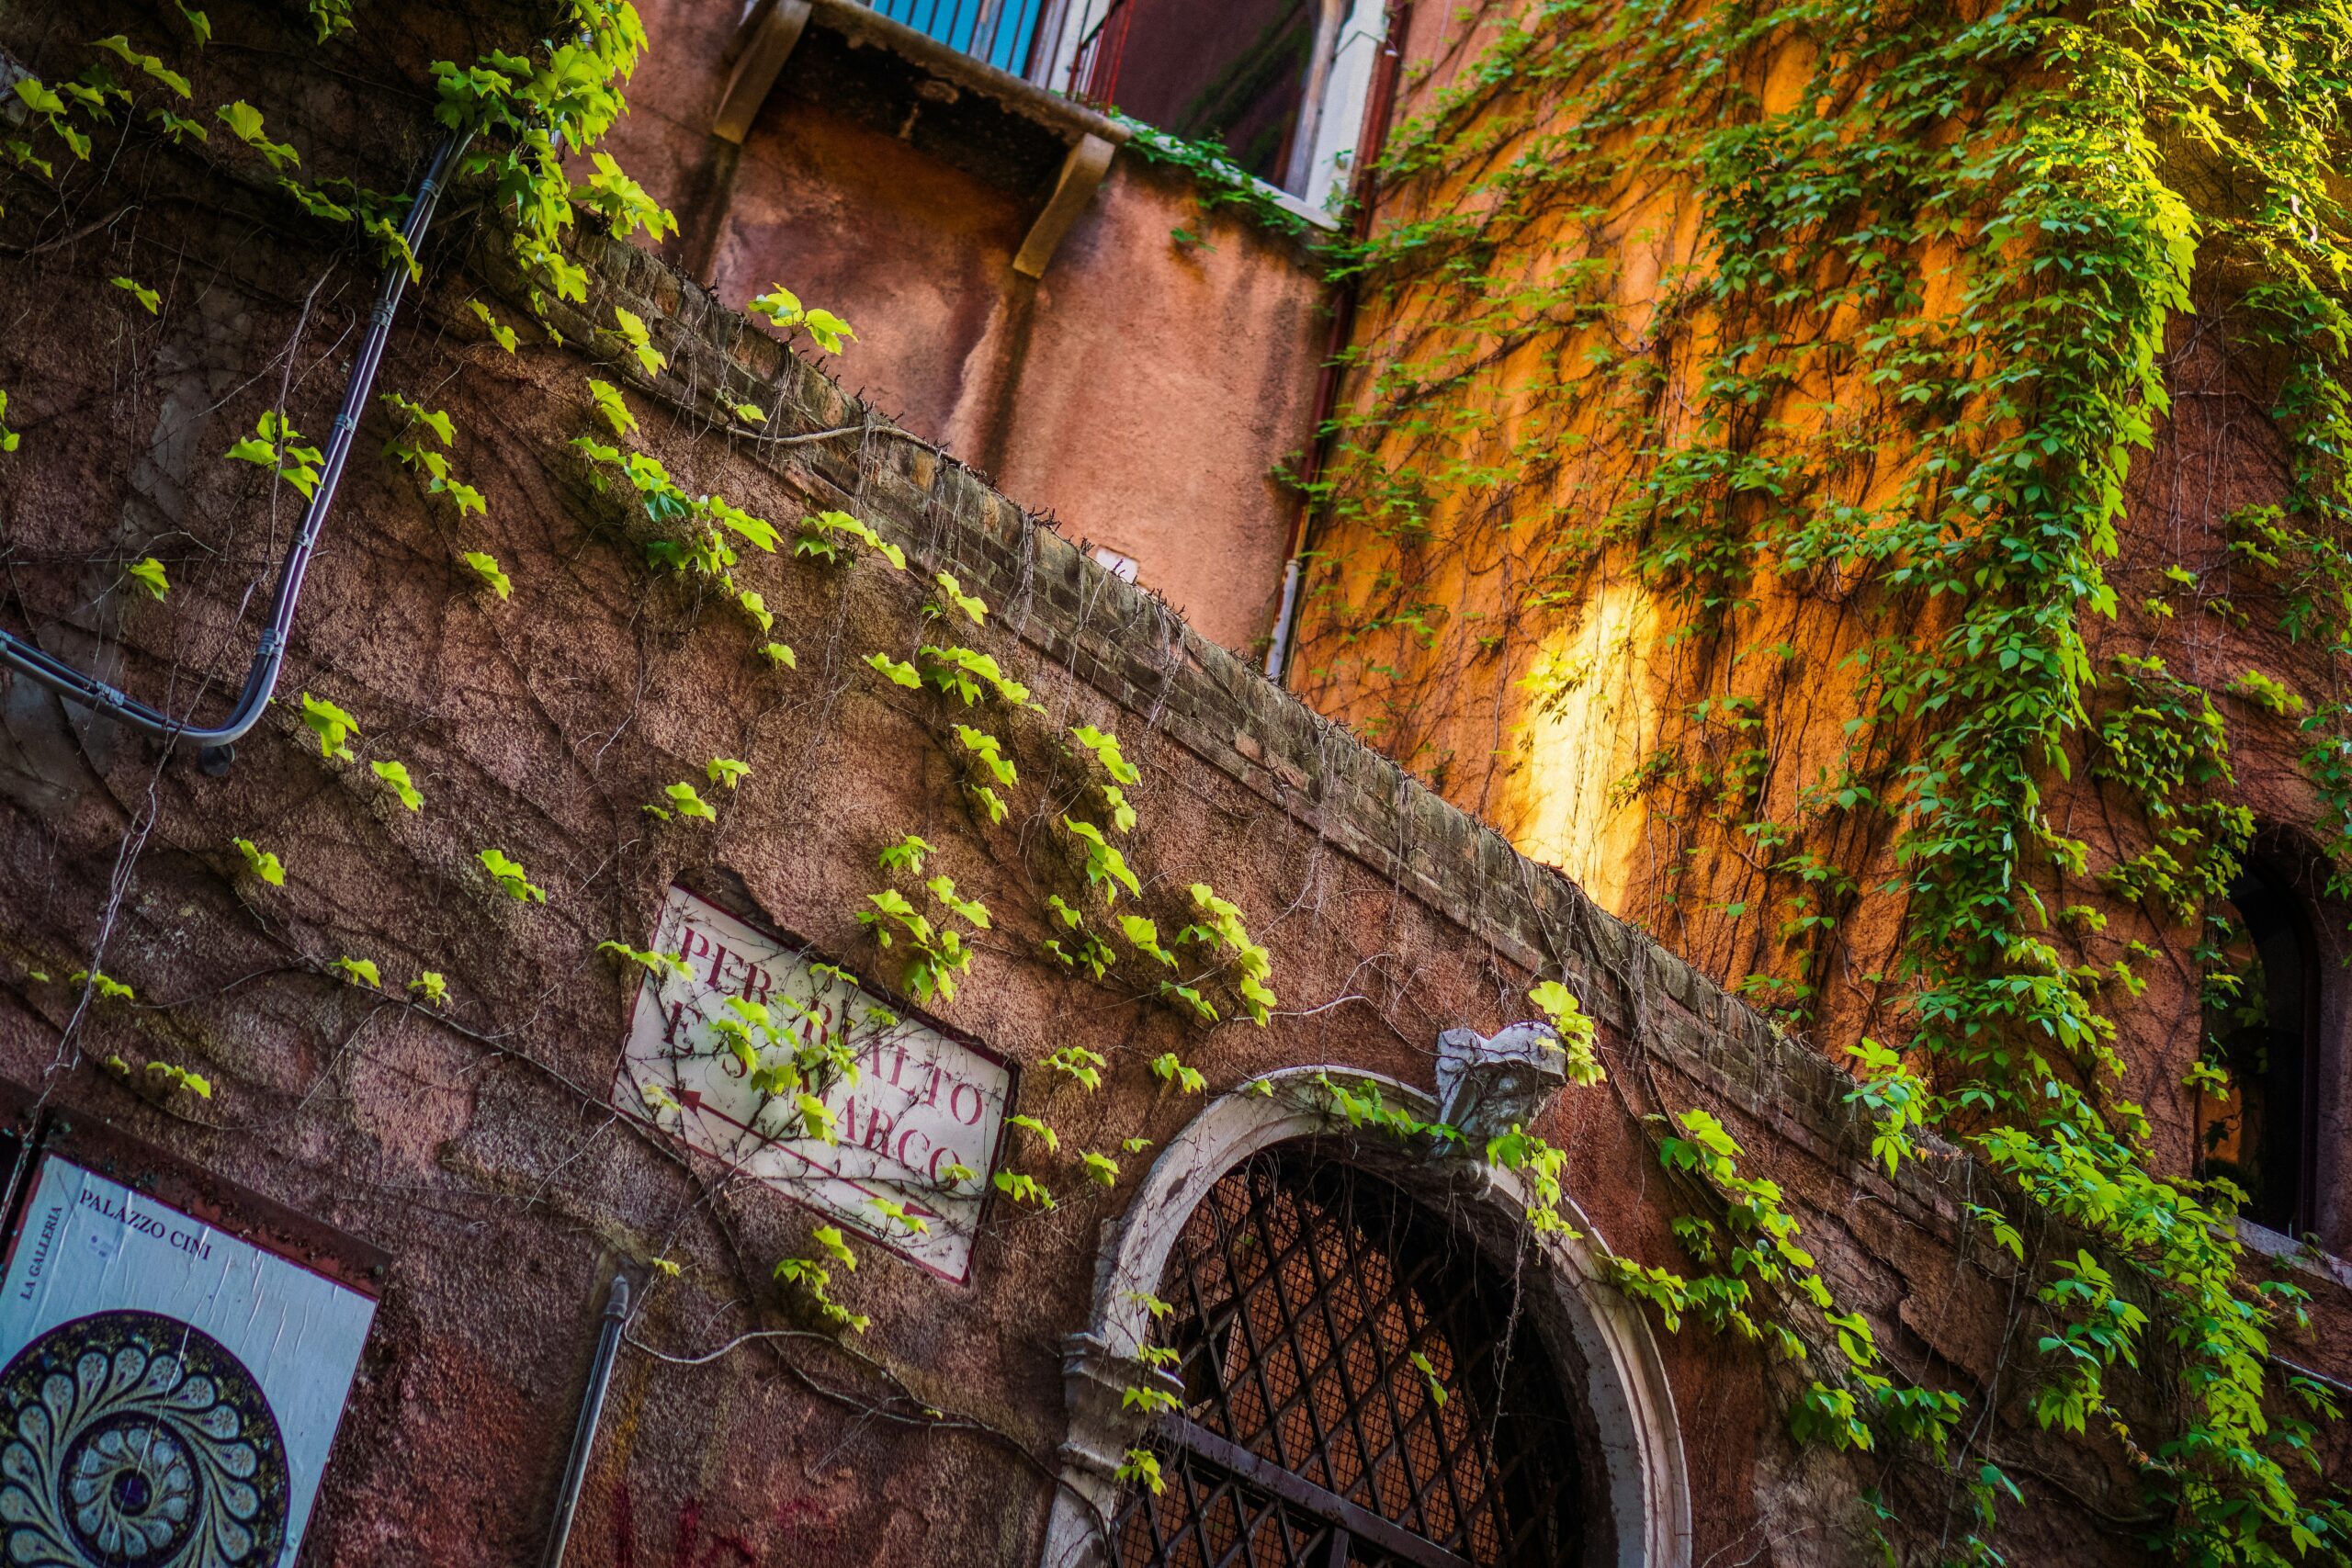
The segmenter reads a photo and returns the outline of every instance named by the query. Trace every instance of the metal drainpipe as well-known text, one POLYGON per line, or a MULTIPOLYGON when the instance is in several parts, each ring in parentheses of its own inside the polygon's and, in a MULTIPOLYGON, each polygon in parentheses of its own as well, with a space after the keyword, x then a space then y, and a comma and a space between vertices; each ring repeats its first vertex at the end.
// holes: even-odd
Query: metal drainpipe
MULTIPOLYGON (((1412 15, 1411 0, 1389 0, 1380 58, 1371 88, 1352 178, 1354 212, 1351 237, 1359 243, 1370 235, 1374 166, 1385 147, 1401 63, 1401 53, 1412 15)), ((1340 374, 1339 357, 1347 346, 1357 303, 1357 284, 1352 276, 1334 292, 1331 330, 1318 381, 1312 427, 1316 434, 1303 483, 1311 486, 1323 476, 1330 442, 1325 428, 1335 411, 1340 374)), ((1264 669, 1266 679, 1285 686, 1298 611, 1298 600, 1314 504, 1310 494, 1302 499, 1285 566, 1276 622, 1264 669)))
POLYGON ((616 1275, 612 1281, 600 1329, 596 1350, 582 1396, 572 1444, 542 1561, 543 1568, 560 1568, 579 1501, 623 1330, 628 1312, 629 1290, 626 1276, 616 1275))
MULTIPOLYGON (((0 628, 0 663, 71 701, 116 717, 167 743, 188 739, 204 748, 199 763, 209 773, 224 772, 233 754, 233 743, 256 723, 271 699, 280 674, 305 575, 329 513, 389 339, 391 322, 409 279, 406 263, 397 255, 387 265, 322 460, 320 479, 280 570, 270 615, 260 635, 243 691, 226 720, 217 726, 198 726, 191 716, 175 717, 131 697, 24 638, 0 628)), ((453 130, 443 138, 417 187, 401 231, 412 255, 420 248, 451 170, 471 138, 469 132, 453 130)))

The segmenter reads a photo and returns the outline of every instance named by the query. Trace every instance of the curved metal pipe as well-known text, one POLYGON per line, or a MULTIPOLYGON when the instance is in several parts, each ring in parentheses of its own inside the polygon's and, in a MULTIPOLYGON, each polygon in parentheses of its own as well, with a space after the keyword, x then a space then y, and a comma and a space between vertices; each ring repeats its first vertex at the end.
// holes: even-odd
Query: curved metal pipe
MULTIPOLYGON (((242 693, 226 719, 215 726, 198 725, 192 716, 173 716, 131 696, 14 634, 0 628, 0 663, 65 698, 118 718, 164 741, 191 740, 209 749, 226 749, 255 725, 272 698, 281 672, 299 598, 390 337, 391 322, 409 279, 407 263, 397 255, 386 266, 370 320, 324 452, 320 479, 280 570, 268 621, 262 629, 242 693)), ((412 255, 420 247, 451 170, 470 139, 470 132, 452 131, 443 138, 417 187, 401 232, 412 255)))

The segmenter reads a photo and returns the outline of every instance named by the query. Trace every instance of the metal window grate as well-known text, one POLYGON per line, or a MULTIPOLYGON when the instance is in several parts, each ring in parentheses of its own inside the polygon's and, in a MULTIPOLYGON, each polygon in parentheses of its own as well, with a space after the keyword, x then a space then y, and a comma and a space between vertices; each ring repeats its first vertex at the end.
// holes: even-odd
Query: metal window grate
POLYGON ((1161 1419, 1151 1440, 1163 1464, 1163 1493, 1133 1488, 1118 1507, 1113 1535, 1122 1568, 1341 1567, 1411 1563, 1429 1568, 1554 1568, 1577 1560, 1577 1477, 1567 1403, 1551 1368, 1513 1312, 1510 1286, 1487 1269, 1472 1245, 1390 1184, 1303 1144, 1264 1151, 1223 1178, 1187 1221, 1159 1292, 1172 1305, 1161 1343, 1178 1353, 1184 1408, 1161 1419))

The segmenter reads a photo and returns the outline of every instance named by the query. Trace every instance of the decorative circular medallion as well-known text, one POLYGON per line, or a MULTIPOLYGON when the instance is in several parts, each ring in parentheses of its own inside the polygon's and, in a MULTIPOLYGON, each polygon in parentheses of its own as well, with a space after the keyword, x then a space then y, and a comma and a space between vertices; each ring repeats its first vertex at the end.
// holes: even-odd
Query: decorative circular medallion
POLYGON ((186 1323, 147 1311, 111 1311, 72 1320, 37 1337, 0 1371, 0 1525, 6 1563, 34 1568, 259 1568, 276 1562, 285 1545, 288 1487, 285 1446, 274 1416, 251 1372, 219 1342, 186 1323))

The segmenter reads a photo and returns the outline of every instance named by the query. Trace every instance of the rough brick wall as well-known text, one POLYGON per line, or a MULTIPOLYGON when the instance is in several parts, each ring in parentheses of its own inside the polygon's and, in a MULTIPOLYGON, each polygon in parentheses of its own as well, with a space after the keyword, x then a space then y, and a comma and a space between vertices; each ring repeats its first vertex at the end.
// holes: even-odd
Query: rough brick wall
MULTIPOLYGON (((1502 838, 1186 626, 1152 596, 1107 574, 1001 495, 917 443, 886 436, 858 444, 752 448, 754 460, 845 505, 989 598, 1022 641, 1147 728, 1138 753, 1168 765, 1171 747, 1273 808, 1440 929, 1453 929, 1517 975, 1564 975, 1604 1028, 1613 1071, 1636 1086, 1621 1109, 1639 1113, 1704 1104, 1736 1127, 1758 1169, 1786 1185, 1839 1293, 1874 1319, 1898 1366, 1932 1383, 1942 1367, 1996 1381, 2021 1326, 2000 1298, 2011 1275, 1962 1224, 1962 1205, 1994 1197, 1975 1162, 1934 1141, 1891 1180, 1864 1157, 1869 1130, 1848 1098, 1853 1080, 1805 1042, 1775 1027, 1642 932, 1597 908, 1560 874, 1517 854, 1502 838)), ((808 429, 859 423, 864 415, 834 389, 640 254, 614 246, 599 271, 601 287, 664 318, 678 400, 742 395, 776 376, 808 429)), ((1741 1470, 1754 1477, 1747 1515, 1726 1528, 1726 1540, 1779 1540, 1790 1561, 1825 1561, 1838 1554, 1816 1539, 1824 1508, 1850 1525, 1850 1481, 1823 1476, 1821 1460, 1764 1459, 1777 1446, 1751 1426, 1741 1470)), ((1755 1398, 1776 1379, 1744 1354, 1699 1347, 1693 1409, 1737 1405, 1752 1422, 1755 1398)), ((2102 1461, 2055 1451, 2040 1457, 2080 1501, 2128 1508, 2129 1480, 2102 1461)), ((1579 1200, 1611 1211, 1637 1191, 1655 1205, 1654 1183, 1602 1157, 1579 1200)), ((2322 1321, 2342 1321, 2341 1286, 2308 1262, 2294 1276, 2323 1292, 2322 1321)), ((1575 1145, 1594 1118, 1566 1105, 1552 1134, 1575 1145)), ((2022 1426, 2026 1408, 2011 1394, 2002 1416, 2022 1426)), ((2072 1238, 2036 1235, 2036 1256, 2072 1238)), ((2326 1364, 2312 1348, 2285 1351, 2326 1364)), ((1645 1260, 1676 1262, 1671 1247, 1645 1260)))
MULTIPOLYGON (((1122 1212, 1150 1156, 1102 1191, 1071 1173, 1069 1150, 1177 1136, 1199 1108, 1143 1067, 1176 1049, 1222 1092, 1275 1067, 1332 1063, 1428 1086, 1438 1031, 1518 1021, 1533 979, 1563 973, 1600 1022, 1609 1085, 1558 1097, 1539 1128, 1569 1156, 1563 1179, 1607 1243, 1646 1263, 1678 1264, 1668 1223, 1696 1201, 1660 1172, 1642 1117, 1702 1102, 1720 1111, 1791 1199, 1826 1271, 1913 1376, 1990 1373, 2030 1325, 2007 1315, 2000 1263, 1955 1246, 1957 1204, 1982 1187, 1969 1162, 1941 1155, 1887 1182, 1865 1169, 1838 1072, 1112 576, 952 461, 892 430, 819 372, 638 251, 594 243, 591 299, 512 357, 482 342, 470 298, 517 319, 521 289, 481 217, 453 221, 382 382, 453 412, 458 473, 485 491, 488 516, 460 519, 373 453, 393 428, 373 413, 295 633, 286 693, 332 695, 361 719, 363 755, 404 759, 429 803, 405 814, 358 767, 328 763, 283 701, 217 780, 12 683, 0 750, 0 1074, 371 1242, 391 1256, 383 1304, 307 1548, 310 1562, 510 1563, 537 1554, 606 1280, 622 1269, 649 1287, 614 1387, 571 1562, 1034 1562, 1062 1432, 1061 1337, 1086 1321, 1103 1224, 1122 1212), (1059 1160, 1017 1145, 1007 1157, 1062 1193, 1053 1214, 991 1206, 969 1288, 949 1287, 874 1247, 840 1293, 875 1324, 850 1352, 811 1335, 768 1270, 808 1247, 809 1212, 652 1137, 605 1099, 634 990, 597 942, 643 942, 673 878, 707 877, 885 987, 899 971, 855 922, 881 846, 917 829, 1000 926, 944 1018, 1021 1067, 1020 1105, 1062 1129, 1059 1160), (938 701, 887 688, 858 655, 905 649, 938 568, 997 607, 980 643, 1034 688, 1046 716, 1001 717, 1031 789, 1076 789, 1059 726, 1114 727, 1145 770, 1136 850, 1148 907, 1196 878, 1235 899, 1272 954, 1282 1017, 1201 1032, 1140 989, 1073 981, 1036 955, 1041 893, 1069 874, 1046 832, 988 829, 959 805, 938 701), (714 491, 786 526, 804 511, 842 505, 910 548, 914 573, 750 561, 800 669, 763 670, 735 612, 648 568, 620 509, 567 443, 592 425, 584 374, 628 384, 642 437, 689 491, 714 491), (753 764, 713 826, 649 824, 639 807, 718 754, 753 764), (125 866, 107 966, 141 999, 96 1010, 61 1057, 81 964, 125 866), (672 368, 646 381, 595 331, 618 303, 647 317, 672 368), (103 1070, 107 1055, 199 1067, 217 1086, 204 1101, 103 1070), (504 900, 471 860, 486 843, 512 852, 548 891, 545 907, 504 900), (1040 1066, 1069 1043, 1108 1056, 1111 1080, 1090 1097, 1040 1066), (288 886, 266 890, 242 874, 232 833, 285 852, 288 886), (481 547, 513 574, 514 601, 490 600, 454 558, 481 547), (400 989, 424 967, 449 976, 451 1007, 419 1009, 400 989), (383 993, 342 984, 326 966, 345 953, 380 964, 383 993), (714 417, 719 396, 768 409, 763 435, 714 417), (786 1335, 683 1366, 748 1331, 786 1335)), ((202 186, 168 161, 153 171, 228 216, 174 229, 187 271, 152 323, 121 324, 113 255, 68 244, 0 261, 0 299, 41 301, 0 339, 0 376, 25 446, 0 472, 0 529, 17 556, 0 615, 103 657, 143 694, 242 666, 239 605, 284 536, 263 480, 213 460, 283 386, 297 424, 322 429, 364 288, 288 290, 334 259, 285 218, 254 240, 252 186, 202 186), (115 565, 152 548, 171 558, 175 597, 160 606, 125 593, 115 565)), ((1866 1557, 1858 1493, 1880 1470, 1797 1450, 1775 1404, 1792 1373, 1690 1328, 1660 1342, 1684 1425, 1700 1559, 1810 1563, 1866 1557)), ((2018 1556, 2131 1559, 2070 1497, 2128 1510, 2115 1476, 2047 1456, 2018 1556)), ((2019 1376, 1993 1427, 2018 1441, 2019 1376)))

